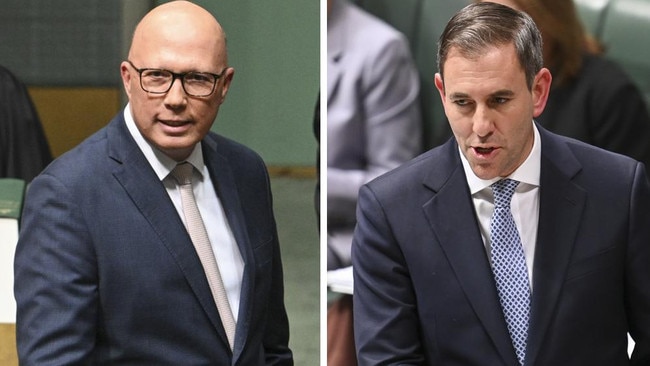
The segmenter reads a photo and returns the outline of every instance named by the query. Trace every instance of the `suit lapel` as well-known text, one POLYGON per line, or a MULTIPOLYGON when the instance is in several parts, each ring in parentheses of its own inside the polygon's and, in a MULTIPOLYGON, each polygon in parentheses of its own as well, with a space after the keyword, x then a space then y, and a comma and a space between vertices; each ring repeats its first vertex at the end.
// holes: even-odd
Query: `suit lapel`
POLYGON ((434 198, 423 206, 425 214, 468 300, 505 363, 514 366, 517 362, 510 337, 506 327, 484 245, 481 237, 465 175, 458 153, 456 144, 450 141, 444 145, 443 159, 434 164, 438 169, 427 177, 424 185, 436 192, 434 198))
MULTIPOLYGON (((506 364, 517 365, 516 359, 500 305, 488 259, 481 238, 465 176, 455 143, 448 143, 443 146, 442 160, 434 164, 440 168, 428 176, 424 184, 436 193, 433 199, 424 205, 425 214, 458 279, 468 299, 506 364)), ((532 305, 526 363, 533 365, 542 345, 561 292, 586 200, 586 193, 571 180, 580 170, 581 166, 569 148, 560 140, 539 127, 542 144, 539 223, 534 265, 532 305)))
MULTIPOLYGON (((211 175, 212 181, 234 236, 244 262, 244 270, 241 288, 239 314, 238 319, 243 320, 252 318, 251 314, 253 305, 255 269, 254 257, 245 225, 244 215, 234 175, 229 160, 218 152, 216 141, 209 136, 202 141, 203 147, 204 160, 211 175)), ((243 350, 248 333, 249 322, 238 320, 236 329, 233 360, 236 360, 243 350)))
POLYGON ((178 265, 207 315, 227 346, 228 342, 202 266, 189 236, 163 185, 129 133, 121 115, 110 124, 108 133, 109 145, 109 156, 118 163, 112 174, 122 186, 142 214, 156 233, 159 240, 170 253, 178 265))
POLYGON ((544 337, 556 307, 561 292, 570 258, 586 201, 586 192, 572 182, 572 178, 580 171, 580 165, 569 148, 564 144, 538 126, 542 142, 542 152, 540 186, 540 202, 539 223, 533 273, 533 289, 531 315, 527 353, 527 364, 533 364, 544 341, 544 337))

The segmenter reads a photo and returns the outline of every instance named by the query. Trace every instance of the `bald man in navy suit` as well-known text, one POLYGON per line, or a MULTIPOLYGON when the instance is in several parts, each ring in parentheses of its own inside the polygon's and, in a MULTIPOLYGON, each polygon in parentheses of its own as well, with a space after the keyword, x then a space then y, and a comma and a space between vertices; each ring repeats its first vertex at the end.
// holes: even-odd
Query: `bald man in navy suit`
POLYGON ((224 30, 209 12, 190 2, 176 1, 163 4, 146 15, 136 28, 129 54, 119 69, 130 104, 104 128, 50 165, 32 184, 28 191, 15 261, 15 294, 17 302, 17 343, 21 365, 293 365, 292 354, 288 347, 289 329, 284 303, 282 267, 267 172, 261 158, 247 147, 209 131, 232 81, 234 70, 228 65, 224 30), (179 188, 170 173, 181 161, 192 164, 192 189, 220 272, 228 305, 237 325, 233 336, 222 323, 223 313, 217 309, 218 297, 213 295, 210 282, 188 232, 179 188))

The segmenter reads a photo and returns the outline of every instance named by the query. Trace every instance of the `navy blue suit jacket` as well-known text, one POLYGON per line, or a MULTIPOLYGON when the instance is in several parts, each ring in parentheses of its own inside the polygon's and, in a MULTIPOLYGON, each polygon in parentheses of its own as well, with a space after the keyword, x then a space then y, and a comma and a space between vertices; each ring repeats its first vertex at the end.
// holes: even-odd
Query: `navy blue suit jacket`
MULTIPOLYGON (((360 191, 357 227, 353 243, 355 336, 360 365, 422 365, 451 366, 518 365, 506 326, 456 143, 452 138, 445 144, 428 152, 366 185, 360 191)), ((629 158, 550 133, 539 127, 542 146, 539 221, 534 263, 531 320, 525 365, 597 366, 650 365, 650 187, 643 165, 629 158), (631 363, 627 354, 627 331, 637 341, 631 363)))
POLYGON ((202 140, 204 158, 245 263, 235 344, 231 352, 201 264, 189 237, 164 187, 129 133, 121 112, 110 124, 58 159, 33 181, 27 192, 22 224, 15 260, 15 294, 17 302, 17 343, 21 365, 53 364, 206 365, 293 365, 288 344, 288 322, 284 306, 282 269, 268 177, 263 161, 248 148, 213 133, 202 140))

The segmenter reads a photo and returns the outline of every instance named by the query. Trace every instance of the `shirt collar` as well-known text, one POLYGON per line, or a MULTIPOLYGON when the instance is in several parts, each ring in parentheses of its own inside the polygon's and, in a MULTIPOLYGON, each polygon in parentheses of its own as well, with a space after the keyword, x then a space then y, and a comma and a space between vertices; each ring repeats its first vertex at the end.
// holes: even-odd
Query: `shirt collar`
MULTIPOLYGON (((177 162, 152 145, 145 139, 136 125, 131 110, 130 103, 124 108, 124 118, 128 129, 131 135, 158 177, 161 181, 167 177, 171 171, 176 166, 177 162)), ((193 165, 198 173, 202 175, 204 164, 201 143, 200 141, 195 146, 189 157, 185 160, 193 165)))
POLYGON ((541 145, 539 131, 533 122, 534 138, 533 146, 529 155, 523 163, 508 177, 497 177, 489 180, 485 180, 478 177, 472 171, 468 161, 462 153, 459 146, 459 152, 469 187, 472 195, 483 190, 495 182, 503 178, 508 178, 516 180, 520 182, 538 187, 540 182, 541 160, 541 145))

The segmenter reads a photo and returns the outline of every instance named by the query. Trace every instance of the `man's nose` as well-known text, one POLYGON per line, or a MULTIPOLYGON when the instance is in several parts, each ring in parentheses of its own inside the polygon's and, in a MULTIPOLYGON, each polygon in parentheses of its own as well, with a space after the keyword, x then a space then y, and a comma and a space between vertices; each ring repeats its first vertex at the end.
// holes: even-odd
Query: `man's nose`
POLYGON ((485 137, 489 135, 493 132, 494 128, 494 123, 493 114, 488 106, 483 106, 479 105, 476 108, 473 118, 473 131, 477 136, 481 137, 485 137))
POLYGON ((165 96, 165 104, 173 108, 177 108, 186 104, 187 100, 187 95, 183 87, 181 78, 175 78, 172 80, 172 84, 169 90, 165 96))

